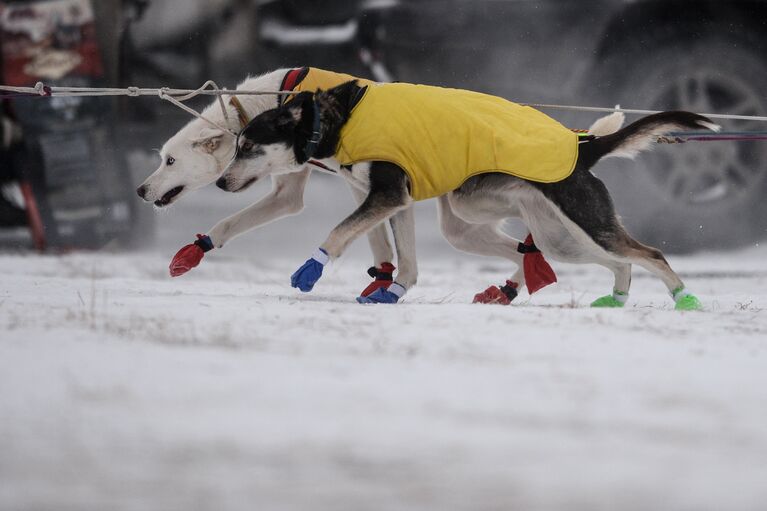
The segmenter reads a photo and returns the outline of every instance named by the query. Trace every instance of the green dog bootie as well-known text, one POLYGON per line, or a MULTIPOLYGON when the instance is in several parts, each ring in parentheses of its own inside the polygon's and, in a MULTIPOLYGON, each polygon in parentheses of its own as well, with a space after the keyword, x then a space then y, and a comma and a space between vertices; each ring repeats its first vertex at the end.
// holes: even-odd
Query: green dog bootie
POLYGON ((683 287, 675 289, 672 293, 672 296, 676 304, 674 309, 682 311, 698 311, 704 309, 699 299, 688 291, 683 287))
POLYGON ((623 308, 628 298, 628 293, 618 292, 620 291, 614 291, 612 295, 608 295, 601 297, 597 299, 591 303, 591 307, 596 308, 623 308))

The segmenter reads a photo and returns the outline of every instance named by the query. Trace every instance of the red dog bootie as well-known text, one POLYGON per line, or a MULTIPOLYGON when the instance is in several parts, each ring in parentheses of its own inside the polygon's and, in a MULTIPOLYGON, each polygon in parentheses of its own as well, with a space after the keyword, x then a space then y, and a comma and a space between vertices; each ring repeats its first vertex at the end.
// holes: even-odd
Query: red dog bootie
POLYGON ((197 240, 193 243, 185 246, 176 253, 169 266, 170 276, 175 277, 182 275, 198 265, 204 256, 204 253, 213 249, 213 243, 207 235, 197 234, 197 240))
POLYGON ((481 293, 476 294, 472 303, 509 305, 518 295, 518 284, 509 280, 507 280, 505 285, 499 286, 491 286, 481 293))
POLYGON ((524 243, 519 243, 517 251, 523 254, 523 268, 526 284, 528 291, 531 295, 546 286, 557 282, 556 274, 546 260, 541 252, 535 245, 531 234, 528 235, 524 243))
POLYGON ((396 268, 394 265, 388 262, 382 263, 380 268, 372 267, 368 269, 368 274, 375 280, 364 289, 360 296, 364 297, 368 296, 380 288, 388 289, 393 281, 393 273, 396 268))

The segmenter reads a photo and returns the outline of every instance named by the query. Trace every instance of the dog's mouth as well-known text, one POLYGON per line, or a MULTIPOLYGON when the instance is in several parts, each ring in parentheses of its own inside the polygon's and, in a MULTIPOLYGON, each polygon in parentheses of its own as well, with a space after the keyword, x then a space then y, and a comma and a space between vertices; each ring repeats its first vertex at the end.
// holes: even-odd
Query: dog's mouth
POLYGON ((240 192, 245 190, 249 187, 254 183, 256 182, 257 178, 253 177, 253 178, 248 179, 242 186, 235 190, 232 190, 232 192, 240 192))
POLYGON ((155 201, 154 205, 158 207, 163 207, 168 205, 172 203, 175 198, 184 190, 184 186, 178 186, 173 188, 164 194, 160 199, 155 201))

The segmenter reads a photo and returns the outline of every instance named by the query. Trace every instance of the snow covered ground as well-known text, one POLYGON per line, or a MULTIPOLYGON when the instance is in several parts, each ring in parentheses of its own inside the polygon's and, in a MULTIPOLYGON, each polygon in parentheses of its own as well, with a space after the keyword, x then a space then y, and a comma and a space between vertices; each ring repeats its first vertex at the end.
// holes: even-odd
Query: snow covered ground
POLYGON ((708 307, 704 313, 678 313, 659 282, 637 269, 630 302, 625 310, 591 310, 587 303, 610 290, 611 276, 602 268, 556 265, 561 283, 511 307, 470 305, 472 294, 506 277, 511 269, 501 262, 448 253, 421 259, 421 283, 397 306, 359 306, 352 299, 367 282, 365 261, 352 256, 333 265, 311 294, 303 295, 287 286, 289 275, 304 259, 304 252, 286 251, 277 259, 230 249, 211 253, 197 270, 177 280, 166 276, 171 250, 135 254, 81 253, 59 257, 4 253, 0 262, 0 509, 117 510, 263 509, 268 510, 453 510, 758 510, 767 506, 767 272, 764 246, 740 252, 669 258, 708 307))

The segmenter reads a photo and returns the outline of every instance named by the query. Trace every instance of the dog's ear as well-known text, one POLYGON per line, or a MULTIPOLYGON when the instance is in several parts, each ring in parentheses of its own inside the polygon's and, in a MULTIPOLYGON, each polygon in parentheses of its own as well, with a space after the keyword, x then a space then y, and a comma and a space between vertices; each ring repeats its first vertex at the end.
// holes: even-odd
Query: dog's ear
POLYGON ((221 129, 206 127, 201 129, 197 137, 191 140, 193 148, 199 149, 207 153, 211 154, 216 151, 219 147, 225 134, 221 129))
POLYGON ((291 100, 284 106, 278 116, 276 122, 278 127, 288 127, 293 128, 300 124, 302 120, 313 113, 312 103, 314 100, 312 92, 302 92, 291 100))
POLYGON ((357 80, 355 79, 343 83, 325 91, 319 91, 317 101, 321 104, 328 103, 346 106, 351 105, 353 98, 361 88, 357 80))

